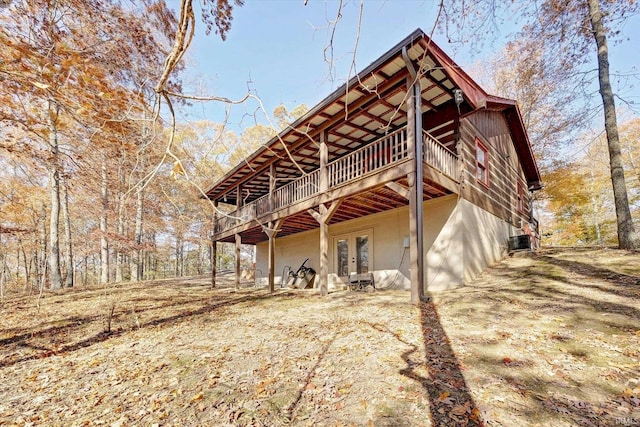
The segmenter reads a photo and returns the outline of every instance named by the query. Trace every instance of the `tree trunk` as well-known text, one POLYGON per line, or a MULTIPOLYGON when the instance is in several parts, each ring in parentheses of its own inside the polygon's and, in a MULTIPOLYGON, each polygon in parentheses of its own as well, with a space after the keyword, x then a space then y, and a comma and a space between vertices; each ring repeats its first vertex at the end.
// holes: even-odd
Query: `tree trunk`
POLYGON ((83 276, 83 286, 87 286, 88 282, 88 256, 85 255, 84 259, 83 276))
POLYGON ((142 252, 141 245, 142 241, 143 225, 144 192, 143 188, 140 184, 138 190, 136 193, 136 213, 135 222, 134 241, 135 247, 131 255, 130 263, 131 277, 131 281, 135 282, 142 279, 142 252))
POLYGON ((100 254, 101 272, 100 283, 105 284, 109 282, 109 245, 107 237, 108 215, 108 178, 106 162, 106 157, 103 161, 101 168, 101 192, 102 212, 100 220, 100 229, 101 233, 100 244, 101 250, 100 254))
POLYGON ((116 273, 115 282, 122 282, 124 277, 123 271, 124 267, 124 254, 121 243, 124 236, 125 228, 125 217, 124 213, 125 195, 121 192, 119 196, 118 219, 118 225, 117 229, 118 235, 118 239, 116 249, 116 273))
MULTIPOLYGON (((0 273, 0 301, 4 302, 5 288, 6 279, 5 275, 5 271, 6 259, 4 253, 0 251, 0 268, 1 266, 0 273)), ((1 239, 1 235, 0 238, 0 244, 2 243, 1 239)))
POLYGON ((182 276, 181 272, 182 262, 181 258, 182 250, 182 240, 180 239, 176 239, 175 258, 176 258, 175 269, 174 274, 175 272, 175 277, 179 277, 182 276))
POLYGON ((24 242, 19 237, 18 241, 19 245, 19 249, 18 258, 20 257, 20 254, 22 254, 24 267, 25 281, 25 286, 28 286, 30 282, 31 278, 31 262, 32 261, 27 258, 26 251, 24 246, 24 242))
POLYGON ((39 259, 37 262, 38 270, 35 278, 37 282, 36 286, 39 290, 43 287, 46 281, 47 272, 48 256, 47 232, 46 217, 46 213, 43 213, 42 221, 40 231, 40 252, 39 259))
POLYGON ((51 158, 49 166, 50 194, 50 202, 51 206, 50 217, 49 251, 50 289, 55 290, 62 288, 60 264, 59 231, 60 207, 60 182, 58 162, 58 135, 55 121, 58 113, 58 108, 49 101, 48 110, 49 144, 51 158))
POLYGON ((599 0, 588 0, 588 5, 591 24, 597 47, 600 93, 603 101, 605 124, 610 160, 610 166, 617 222, 618 240, 620 249, 632 249, 638 247, 638 238, 635 231, 629 205, 623 167, 621 148, 618 132, 614 95, 611 87, 610 80, 607 39, 599 4, 599 0))
POLYGON ((74 275, 75 271, 73 263, 73 249, 71 231, 71 224, 68 207, 68 194, 67 181, 63 178, 61 181, 61 195, 62 199, 61 204, 64 229, 66 250, 65 255, 65 263, 67 267, 64 284, 65 287, 70 288, 74 286, 74 275))
POLYGON ((118 238, 116 242, 116 257, 115 282, 122 282, 124 279, 124 269, 126 260, 123 245, 125 235, 126 221, 125 213, 126 195, 125 189, 126 187, 126 178, 125 165, 127 158, 126 150, 122 149, 120 155, 120 161, 118 171, 118 217, 117 228, 118 238))

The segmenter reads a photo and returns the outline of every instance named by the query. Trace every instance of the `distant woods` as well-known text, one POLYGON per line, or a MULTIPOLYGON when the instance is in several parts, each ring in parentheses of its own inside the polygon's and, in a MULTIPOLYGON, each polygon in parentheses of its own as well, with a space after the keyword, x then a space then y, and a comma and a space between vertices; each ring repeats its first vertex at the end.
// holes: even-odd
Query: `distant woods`
MULTIPOLYGON (((0 291, 46 289, 207 273, 211 267, 209 248, 213 213, 193 185, 209 186, 231 166, 274 135, 277 130, 258 125, 231 132, 223 123, 198 122, 177 125, 171 151, 182 160, 177 168, 172 159, 163 161, 169 134, 155 85, 163 78, 163 89, 179 98, 182 89, 181 74, 185 65, 179 61, 166 76, 165 60, 171 50, 180 24, 165 2, 151 0, 124 5, 117 1, 13 1, 0 9, 0 129, 0 275, 0 291)), ((202 4, 203 19, 222 37, 231 28, 230 2, 221 1, 202 4)), ((221 246, 218 251, 219 268, 231 265, 232 253, 221 246)), ((290 115, 285 109, 274 114, 273 122, 290 115)))
MULTIPOLYGON (((162 144, 146 144, 143 149, 121 147, 115 154, 109 151, 92 153, 73 158, 73 171, 65 171, 60 200, 67 204, 60 216, 60 286, 84 285, 208 274, 211 269, 210 251, 213 211, 190 182, 182 178, 187 173, 198 186, 207 187, 238 162, 275 135, 276 130, 262 125, 250 126, 239 134, 226 129, 225 124, 201 121, 181 125, 177 128, 173 150, 182 160, 183 170, 176 171, 173 162, 162 164, 152 180, 145 177, 156 167, 163 148, 162 144)), ((0 159, 0 208, 2 212, 2 228, 0 232, 0 271, 4 289, 27 289, 52 288, 49 265, 51 206, 49 176, 43 166, 29 161, 17 152, 0 159)), ((218 269, 231 269, 234 264, 235 248, 219 243, 217 254, 218 269)), ((155 138, 164 139, 168 131, 157 128, 155 138)), ((243 258, 247 269, 253 254, 245 252, 243 258)), ((221 210, 233 210, 222 205, 221 210)), ((274 121, 280 117, 276 111, 274 121)))

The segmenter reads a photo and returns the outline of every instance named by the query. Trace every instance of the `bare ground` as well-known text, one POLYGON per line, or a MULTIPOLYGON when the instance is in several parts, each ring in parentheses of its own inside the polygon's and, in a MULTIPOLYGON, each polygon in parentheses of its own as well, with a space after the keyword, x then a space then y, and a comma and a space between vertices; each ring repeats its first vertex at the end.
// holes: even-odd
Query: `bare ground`
POLYGON ((407 292, 382 290, 371 293, 340 291, 323 298, 312 291, 277 289, 274 294, 250 287, 209 289, 207 278, 149 282, 76 289, 42 295, 6 297, 0 308, 0 425, 139 426, 155 425, 438 426, 460 425, 519 426, 640 426, 640 258, 638 254, 609 249, 546 249, 533 256, 511 257, 489 269, 471 285, 434 296, 433 302, 412 306, 407 292))

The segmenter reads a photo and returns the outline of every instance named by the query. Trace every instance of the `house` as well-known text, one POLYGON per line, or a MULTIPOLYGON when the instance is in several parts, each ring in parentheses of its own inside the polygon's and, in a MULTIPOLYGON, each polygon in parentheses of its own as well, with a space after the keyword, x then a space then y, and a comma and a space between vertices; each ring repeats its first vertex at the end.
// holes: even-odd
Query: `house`
POLYGON ((218 242, 236 242, 237 255, 241 244, 256 245, 256 282, 273 287, 282 283, 289 267, 294 270, 304 261, 318 272, 314 285, 325 295, 328 288, 346 286, 352 277, 372 276, 376 288, 410 288, 412 301, 418 301, 424 293, 461 286, 508 252, 509 237, 537 233, 537 223, 532 216, 530 193, 541 188, 539 172, 516 101, 489 95, 421 30, 415 31, 230 171, 205 193, 216 205, 223 203, 234 205, 235 211, 217 215, 213 239, 214 254, 218 242))

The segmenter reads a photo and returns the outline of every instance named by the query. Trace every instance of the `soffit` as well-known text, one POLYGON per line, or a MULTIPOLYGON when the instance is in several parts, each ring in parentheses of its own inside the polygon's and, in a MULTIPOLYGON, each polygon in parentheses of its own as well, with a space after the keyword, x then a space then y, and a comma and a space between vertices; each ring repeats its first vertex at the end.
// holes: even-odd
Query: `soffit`
POLYGON ((419 72, 422 91, 422 112, 436 110, 442 105, 452 101, 452 91, 456 86, 437 61, 426 49, 426 44, 418 42, 425 36, 418 30, 329 96, 309 112, 238 165, 207 192, 210 199, 236 204, 237 185, 243 186, 242 197, 246 204, 268 193, 269 185, 269 165, 274 162, 277 186, 283 185, 295 178, 318 168, 318 152, 321 133, 325 133, 330 162, 339 158, 406 124, 408 70, 402 56, 402 46, 411 46, 406 50, 419 72))

